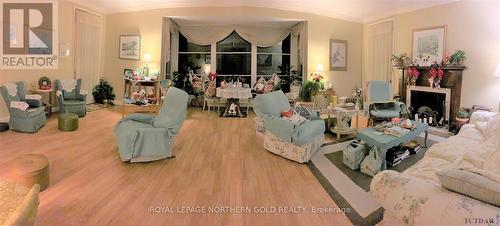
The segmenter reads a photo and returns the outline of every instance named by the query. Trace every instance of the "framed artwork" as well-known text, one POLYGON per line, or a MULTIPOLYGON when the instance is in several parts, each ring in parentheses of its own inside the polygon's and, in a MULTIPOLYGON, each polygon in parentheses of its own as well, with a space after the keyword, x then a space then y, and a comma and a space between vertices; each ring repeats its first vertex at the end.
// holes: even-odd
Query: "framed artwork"
POLYGON ((257 65, 260 66, 272 66, 272 54, 257 54, 257 65))
POLYGON ((133 70, 131 69, 126 68, 125 70, 124 68, 124 76, 127 77, 131 77, 133 73, 133 70))
POLYGON ((347 69, 347 61, 348 45, 348 41, 344 40, 330 39, 330 43, 329 62, 330 71, 346 71, 347 69))
POLYGON ((122 59, 140 60, 140 55, 141 37, 138 35, 120 35, 119 44, 119 58, 122 59))
POLYGON ((211 54, 205 54, 205 64, 211 64, 211 54))
POLYGON ((412 58, 413 58, 415 64, 422 66, 429 66, 434 63, 440 64, 442 62, 445 51, 446 31, 446 25, 440 26, 413 30, 412 58))

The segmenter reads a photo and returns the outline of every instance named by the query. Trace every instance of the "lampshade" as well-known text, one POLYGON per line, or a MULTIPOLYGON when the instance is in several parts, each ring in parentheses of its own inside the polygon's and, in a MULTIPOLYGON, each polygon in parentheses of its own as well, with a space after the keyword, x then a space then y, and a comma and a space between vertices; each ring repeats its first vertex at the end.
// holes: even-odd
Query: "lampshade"
POLYGON ((148 62, 151 61, 152 58, 150 53, 145 53, 143 58, 143 62, 144 61, 148 62))
POLYGON ((319 72, 323 72, 324 70, 323 64, 317 64, 316 67, 316 71, 319 72))
POLYGON ((499 77, 500 79, 500 63, 499 63, 495 71, 494 75, 495 77, 499 77))
POLYGON ((208 74, 211 72, 211 66, 212 65, 209 64, 205 65, 204 70, 205 73, 208 74))

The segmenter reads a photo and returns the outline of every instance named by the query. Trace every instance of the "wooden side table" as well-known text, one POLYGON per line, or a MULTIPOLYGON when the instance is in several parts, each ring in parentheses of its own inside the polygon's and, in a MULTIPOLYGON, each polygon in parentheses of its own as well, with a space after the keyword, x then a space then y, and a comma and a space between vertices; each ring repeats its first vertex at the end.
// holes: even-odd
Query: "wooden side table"
POLYGON ((154 104, 139 105, 124 103, 122 107, 122 118, 124 118, 128 113, 139 112, 157 113, 159 111, 160 105, 154 104))
POLYGON ((55 89, 45 90, 37 89, 39 90, 29 90, 28 93, 33 94, 37 94, 41 96, 42 98, 42 103, 44 104, 46 113, 50 116, 52 113, 52 109, 57 106, 56 96, 55 93, 55 89))

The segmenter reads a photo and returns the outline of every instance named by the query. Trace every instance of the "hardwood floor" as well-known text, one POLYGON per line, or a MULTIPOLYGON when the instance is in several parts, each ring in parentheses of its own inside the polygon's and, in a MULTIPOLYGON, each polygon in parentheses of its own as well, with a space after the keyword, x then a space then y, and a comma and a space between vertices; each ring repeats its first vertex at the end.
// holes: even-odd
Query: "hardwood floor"
POLYGON ((337 207, 306 166, 284 159, 265 150, 256 137, 252 117, 241 119, 217 118, 214 113, 209 117, 197 109, 190 109, 188 117, 174 143, 173 150, 177 158, 148 163, 131 164, 120 162, 113 133, 113 127, 121 117, 119 106, 91 112, 84 118, 80 118, 80 128, 74 132, 62 132, 57 129, 57 119, 54 115, 37 134, 28 134, 9 131, 0 134, 0 177, 6 179, 10 162, 19 155, 30 153, 43 154, 49 158, 51 179, 49 188, 41 193, 37 225, 219 225, 351 225, 350 221, 341 213, 311 213, 311 207, 337 207), (190 207, 207 207, 226 207, 250 207, 253 213, 184 213, 175 208, 190 207), (263 214, 253 212, 255 207, 281 207, 297 206, 306 207, 306 213, 273 213, 263 214), (154 213, 149 210, 153 207, 170 207, 174 213, 154 213))

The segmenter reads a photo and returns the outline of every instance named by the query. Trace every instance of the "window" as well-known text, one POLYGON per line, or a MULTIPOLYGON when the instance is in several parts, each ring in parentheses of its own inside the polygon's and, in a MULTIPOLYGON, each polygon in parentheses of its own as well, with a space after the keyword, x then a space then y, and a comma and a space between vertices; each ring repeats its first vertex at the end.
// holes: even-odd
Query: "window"
POLYGON ((250 76, 251 72, 251 43, 250 43, 242 38, 235 32, 232 32, 228 37, 221 41, 217 43, 216 47, 217 53, 216 52, 217 64, 217 70, 216 70, 219 75, 246 75, 250 76))
POLYGON ((178 60, 179 64, 178 67, 179 73, 183 74, 187 74, 190 68, 196 74, 200 74, 204 71, 205 65, 210 65, 210 52, 211 48, 210 45, 204 46, 198 45, 190 42, 181 34, 179 34, 179 53, 178 60))
POLYGON ((291 56, 291 39, 290 34, 282 41, 270 47, 257 47, 257 75, 271 75, 275 73, 279 75, 289 75, 291 56))

